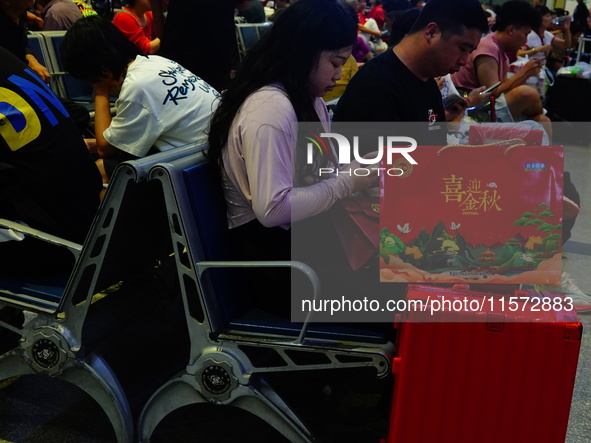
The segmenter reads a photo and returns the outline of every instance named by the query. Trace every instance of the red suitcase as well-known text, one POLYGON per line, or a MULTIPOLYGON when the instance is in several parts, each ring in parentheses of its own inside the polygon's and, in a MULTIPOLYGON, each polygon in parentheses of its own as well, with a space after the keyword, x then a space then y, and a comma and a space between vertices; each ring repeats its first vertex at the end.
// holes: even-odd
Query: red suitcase
MULTIPOLYGON (((564 443, 566 434, 582 334, 582 326, 575 312, 564 306, 559 295, 548 293, 543 294, 558 298, 550 310, 544 311, 541 304, 524 303, 520 300, 469 291, 467 285, 457 285, 450 289, 409 284, 406 301, 421 301, 424 306, 441 307, 445 300, 456 305, 449 309, 432 313, 409 309, 397 319, 398 350, 393 362, 394 390, 388 443, 503 443, 522 442, 564 443), (461 301, 475 305, 482 303, 482 312, 461 308, 461 301), (540 310, 531 310, 536 304, 540 310)), ((528 292, 516 291, 515 296, 528 296, 528 292)))

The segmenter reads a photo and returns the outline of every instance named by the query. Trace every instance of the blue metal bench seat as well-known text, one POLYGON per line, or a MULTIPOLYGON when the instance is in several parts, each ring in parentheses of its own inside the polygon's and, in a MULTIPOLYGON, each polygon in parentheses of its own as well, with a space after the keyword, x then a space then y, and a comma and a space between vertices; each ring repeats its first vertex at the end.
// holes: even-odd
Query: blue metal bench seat
MULTIPOLYGON (((140 417, 138 428, 140 441, 147 442, 162 419, 173 411, 187 405, 205 403, 236 406, 260 417, 292 442, 314 441, 314 433, 265 381, 265 374, 284 372, 355 368, 372 368, 378 378, 389 374, 394 345, 379 334, 335 325, 311 324, 308 319, 302 324, 289 323, 289 319, 279 318, 253 306, 244 306, 244 290, 232 275, 233 270, 267 267, 287 267, 303 273, 310 281, 313 297, 319 297, 320 289, 318 278, 312 269, 303 263, 290 261, 265 261, 259 262, 227 261, 229 248, 225 203, 215 170, 202 152, 175 161, 155 166, 150 173, 150 180, 160 183, 166 204, 187 322, 191 343, 190 358, 186 370, 162 386, 147 403, 140 417)), ((277 294, 286 298, 290 294, 277 294)))
POLYGON ((114 372, 93 346, 95 337, 89 337, 93 331, 108 336, 110 331, 102 329, 106 323, 100 317, 129 319, 131 313, 128 299, 119 301, 118 297, 108 297, 93 304, 94 295, 121 281, 129 281, 147 268, 153 267, 171 245, 162 197, 146 179, 149 171, 154 164, 197 152, 202 147, 191 145, 122 164, 118 166, 85 241, 81 246, 9 221, 0 221, 0 227, 9 228, 71 250, 77 258, 72 274, 43 278, 35 278, 0 275, 0 310, 8 308, 31 312, 30 320, 21 326, 0 320, 0 326, 20 336, 20 341, 16 347, 0 355, 0 381, 21 375, 36 374, 60 378, 81 388, 95 400, 105 412, 112 424, 119 442, 131 442, 134 434, 133 420, 127 398, 114 372), (100 326, 85 325, 90 318, 100 326))

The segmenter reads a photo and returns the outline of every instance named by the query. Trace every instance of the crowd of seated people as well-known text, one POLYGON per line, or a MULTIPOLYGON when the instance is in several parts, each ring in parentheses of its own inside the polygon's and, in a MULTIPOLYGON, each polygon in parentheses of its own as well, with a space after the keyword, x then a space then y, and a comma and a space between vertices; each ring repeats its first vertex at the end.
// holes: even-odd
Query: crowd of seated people
MULTIPOLYGON (((68 73, 89 83, 94 88, 96 144, 91 149, 105 185, 118 162, 200 140, 209 142, 209 157, 220 164, 229 212, 228 224, 245 253, 257 251, 257 258, 289 257, 289 236, 291 224, 297 220, 320 220, 335 201, 374 184, 377 177, 336 176, 323 181, 314 179, 309 167, 300 170, 303 161, 289 126, 298 121, 316 122, 322 131, 329 132, 330 118, 323 100, 340 98, 333 118, 338 121, 397 121, 430 122, 429 141, 446 145, 446 120, 461 119, 466 108, 491 96, 504 97, 513 118, 540 121, 551 137, 551 125, 538 92, 524 82, 541 70, 544 57, 553 49, 564 49, 573 44, 567 22, 557 29, 565 38, 548 35, 550 11, 515 0, 487 12, 477 0, 430 0, 422 3, 403 0, 373 1, 368 9, 364 0, 348 0, 349 6, 336 0, 296 0, 283 5, 270 30, 250 52, 240 66, 235 65, 234 14, 250 8, 250 1, 210 2, 204 10, 216 13, 219 38, 212 43, 209 25, 195 26, 186 10, 189 5, 185 0, 170 0, 165 22, 163 1, 134 0, 114 17, 113 23, 97 16, 81 17, 72 24, 62 44, 62 58, 68 73), (443 84, 473 93, 449 108, 444 108, 440 90, 443 84), (355 61, 355 45, 366 36, 374 44, 373 59, 364 55, 361 69, 355 61), (512 55, 508 53, 532 56, 531 60, 511 78, 507 74, 512 55), (389 28, 390 48, 380 54, 374 50, 389 28), (109 99, 114 92, 118 97, 116 114, 112 116, 109 99), (498 82, 502 83, 483 97, 480 91, 498 82), (200 52, 195 48, 215 46, 213 51, 200 52), (234 79, 230 80, 231 68, 237 68, 234 79)), ((580 304, 591 307, 591 298, 580 292, 580 304)), ((320 167, 330 158, 316 158, 310 165, 320 167)), ((36 71, 35 61, 29 59, 29 67, 36 71)), ((578 196, 572 196, 571 204, 578 205, 578 196)), ((254 10, 266 3, 257 1, 254 10)))

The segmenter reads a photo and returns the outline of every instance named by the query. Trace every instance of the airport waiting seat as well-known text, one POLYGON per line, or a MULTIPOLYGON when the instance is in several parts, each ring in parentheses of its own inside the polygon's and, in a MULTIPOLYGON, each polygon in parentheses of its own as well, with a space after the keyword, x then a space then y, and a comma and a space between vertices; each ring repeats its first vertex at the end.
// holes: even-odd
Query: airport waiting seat
MULTIPOLYGON (((289 319, 278 318, 252 306, 237 306, 245 297, 245 291, 232 275, 233 271, 261 267, 288 267, 307 276, 314 297, 319 297, 320 289, 318 278, 312 269, 303 263, 290 261, 250 262, 224 261, 229 249, 225 202, 217 175, 201 152, 178 160, 155 166, 150 173, 150 180, 160 184, 166 203, 177 268, 191 344, 190 359, 185 370, 159 388, 143 408, 138 425, 139 441, 148 442, 160 422, 170 413, 184 406, 199 404, 230 405, 249 412, 265 421, 292 442, 305 442, 314 440, 314 431, 309 429, 266 380, 266 376, 283 372, 287 376, 295 371, 315 371, 358 368, 375 369, 376 377, 385 377, 390 371, 390 364, 394 346, 383 336, 377 333, 331 325, 321 325, 309 322, 310 317, 302 324, 291 323, 289 319)), ((196 425, 195 431, 197 438, 200 430, 196 425)), ((277 294, 286 298, 290 294, 277 294)))
POLYGON ((78 103, 88 104, 93 102, 93 89, 90 85, 67 74, 61 62, 60 46, 67 31, 42 31, 35 33, 43 36, 46 41, 47 46, 52 62, 52 69, 50 72, 51 75, 56 77, 61 84, 64 97, 78 103))
POLYGON ((260 39, 263 34, 272 23, 236 23, 236 35, 240 59, 242 60, 246 54, 260 39))
POLYGON ((59 69, 56 64, 57 60, 52 56, 53 52, 49 48, 47 44, 47 40, 42 32, 29 32, 27 35, 27 44, 29 49, 41 65, 45 66, 52 76, 49 85, 54 93, 59 96, 65 96, 62 79, 58 76, 54 75, 59 69))
MULTIPOLYGON (((7 220, 0 219, 0 227, 14 230, 70 250, 77 257, 72 274, 45 277, 13 276, 0 273, 0 319, 4 318, 1 311, 20 311, 27 314, 28 320, 21 327, 7 320, 0 320, 0 331, 20 338, 20 342, 13 348, 0 355, 0 381, 14 377, 32 374, 60 378, 82 389, 97 402, 109 418, 119 442, 132 442, 134 428, 128 400, 114 372, 104 358, 95 351, 117 320, 123 324, 137 312, 144 312, 142 293, 122 296, 116 291, 100 299, 95 295, 120 282, 131 282, 134 277, 154 268, 171 247, 163 198, 157 192, 156 184, 147 180, 148 173, 154 164, 197 152, 201 147, 195 144, 184 147, 136 160, 125 162, 118 166, 83 245, 79 245, 7 220)), ((123 348, 130 343, 121 342, 123 348)))

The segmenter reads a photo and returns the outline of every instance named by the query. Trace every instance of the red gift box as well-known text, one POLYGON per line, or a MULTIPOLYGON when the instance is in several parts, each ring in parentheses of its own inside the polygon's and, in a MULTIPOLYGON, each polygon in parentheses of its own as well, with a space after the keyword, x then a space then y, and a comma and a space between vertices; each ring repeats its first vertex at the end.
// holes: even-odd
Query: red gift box
POLYGON ((383 282, 500 283, 556 284, 560 281, 562 261, 563 148, 558 146, 498 147, 452 147, 445 149, 433 146, 422 146, 413 151, 413 157, 418 164, 405 166, 403 175, 381 174, 382 191, 380 217, 380 277, 383 282))

